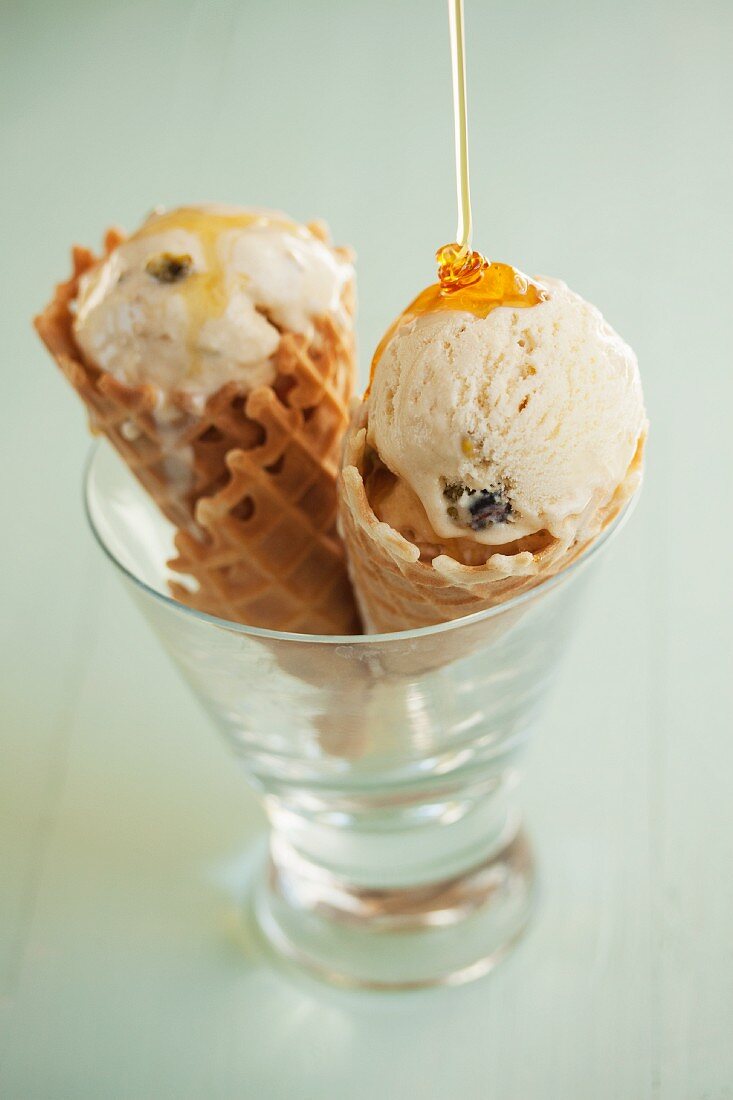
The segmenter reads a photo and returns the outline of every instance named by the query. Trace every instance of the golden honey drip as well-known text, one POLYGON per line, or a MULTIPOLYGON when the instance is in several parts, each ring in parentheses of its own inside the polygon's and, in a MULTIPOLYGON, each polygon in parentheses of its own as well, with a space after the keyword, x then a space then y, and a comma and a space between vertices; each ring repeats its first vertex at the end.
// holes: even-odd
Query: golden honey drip
POLYGON ((463 0, 449 0, 449 16, 452 70, 457 195, 459 216, 457 233, 458 249, 462 256, 467 255, 470 248, 472 228, 469 169, 464 27, 463 0))
POLYGON ((382 353, 398 329, 425 314, 452 311, 466 312, 480 318, 485 318, 498 307, 528 308, 548 299, 548 294, 544 289, 510 265, 489 261, 476 251, 464 253, 456 242, 442 247, 436 253, 439 282, 424 289, 393 323, 380 342, 373 357, 369 390, 382 353))
MULTIPOLYGON (((191 362, 190 373, 194 375, 200 367, 200 336, 206 321, 222 316, 228 304, 230 291, 226 284, 225 273, 218 245, 222 232, 253 227, 276 227, 298 236, 311 236, 309 229, 292 222, 284 216, 267 212, 249 211, 219 211, 198 207, 184 207, 153 215, 134 236, 135 240, 179 230, 194 235, 200 244, 204 259, 203 271, 195 267, 175 282, 175 292, 185 300, 188 317, 188 331, 187 344, 191 362)), ((241 276, 242 281, 246 283, 246 276, 241 276)))
POLYGON ((438 282, 423 290, 390 327, 380 342, 372 359, 370 381, 365 396, 369 394, 376 369, 384 350, 400 327, 425 314, 448 311, 463 311, 483 319, 500 306, 519 308, 531 307, 547 299, 548 295, 541 287, 509 265, 489 262, 484 256, 470 248, 472 224, 469 179, 463 0, 449 0, 450 31, 453 86, 458 219, 457 242, 442 246, 436 253, 438 268, 438 282))

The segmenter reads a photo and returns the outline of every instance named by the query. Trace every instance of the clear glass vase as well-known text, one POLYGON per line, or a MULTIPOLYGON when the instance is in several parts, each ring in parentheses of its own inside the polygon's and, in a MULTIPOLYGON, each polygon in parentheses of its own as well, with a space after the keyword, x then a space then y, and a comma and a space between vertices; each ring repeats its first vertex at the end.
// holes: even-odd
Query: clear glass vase
POLYGON ((277 950, 333 981, 382 988, 462 982, 486 972, 522 933, 532 910, 534 874, 532 856, 514 796, 520 755, 541 714, 542 703, 560 656, 587 569, 624 515, 572 566, 532 591, 491 610, 438 626, 380 636, 326 637, 280 633, 225 622, 188 609, 166 595, 173 530, 125 466, 104 443, 93 451, 86 477, 86 510, 96 537, 185 678, 244 765, 263 802, 271 827, 268 859, 256 890, 255 909, 259 926, 277 950))

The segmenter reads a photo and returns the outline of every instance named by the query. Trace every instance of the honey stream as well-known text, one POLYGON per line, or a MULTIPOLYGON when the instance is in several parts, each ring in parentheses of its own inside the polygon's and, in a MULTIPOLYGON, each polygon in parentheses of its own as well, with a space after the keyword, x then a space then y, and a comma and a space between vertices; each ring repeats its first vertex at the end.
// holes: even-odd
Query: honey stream
POLYGON ((398 329, 425 314, 447 311, 464 311, 483 319, 495 309, 502 306, 520 308, 531 307, 547 299, 548 295, 541 287, 510 265, 488 261, 481 253, 471 250, 472 217, 470 197, 463 0, 448 0, 449 9, 454 109, 456 170, 458 209, 457 241, 443 246, 435 254, 438 270, 438 282, 424 289, 391 325, 377 347, 372 360, 369 386, 365 396, 369 393, 377 366, 385 349, 398 329))

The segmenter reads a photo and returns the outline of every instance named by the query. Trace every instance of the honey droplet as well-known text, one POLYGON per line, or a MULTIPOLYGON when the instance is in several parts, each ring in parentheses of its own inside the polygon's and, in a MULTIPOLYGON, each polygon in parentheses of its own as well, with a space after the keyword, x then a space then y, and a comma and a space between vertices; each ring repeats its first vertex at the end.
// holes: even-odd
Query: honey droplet
POLYGON ((489 262, 478 252, 461 248, 458 244, 450 243, 438 249, 435 256, 438 267, 438 280, 444 292, 448 293, 459 290, 472 285, 479 281, 489 262))

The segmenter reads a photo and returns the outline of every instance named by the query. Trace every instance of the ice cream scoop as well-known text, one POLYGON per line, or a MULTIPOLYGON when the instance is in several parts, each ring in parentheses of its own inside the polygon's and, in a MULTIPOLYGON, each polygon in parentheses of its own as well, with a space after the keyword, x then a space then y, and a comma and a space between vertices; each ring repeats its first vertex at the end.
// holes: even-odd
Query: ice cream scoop
MULTIPOLYGON (((622 480, 634 456, 646 420, 637 360, 632 350, 604 320, 599 311, 556 279, 536 280, 547 296, 531 308, 499 307, 484 317, 461 311, 428 312, 398 327, 384 348, 375 369, 369 404, 367 439, 383 464, 416 496, 438 540, 466 539, 489 547, 505 544, 542 531, 565 540, 582 528, 588 513, 609 500, 622 480)), ((386 503, 392 522, 397 518, 388 493, 386 503)))
POLYGON ((346 571, 344 551, 335 531, 338 464, 355 374, 353 323, 354 285, 350 250, 330 247, 325 226, 299 226, 283 215, 237 207, 188 207, 151 216, 131 238, 113 230, 107 233, 102 258, 79 246, 73 249, 73 271, 35 321, 37 331, 87 409, 94 432, 105 436, 175 528, 175 557, 168 564, 181 580, 169 582, 174 597, 198 611, 259 627, 315 633, 352 633, 360 627, 346 571))
POLYGON ((354 275, 348 255, 331 247, 321 226, 301 226, 278 212, 216 205, 186 207, 152 214, 142 227, 81 278, 73 327, 76 342, 88 359, 128 386, 148 382, 165 394, 174 391, 206 397, 231 380, 251 388, 274 381, 276 370, 273 360, 283 330, 313 337, 315 318, 332 315, 338 325, 346 322, 342 292, 354 275))
POLYGON ((366 627, 377 632, 429 625, 487 608, 524 592, 571 564, 617 516, 639 485, 647 421, 635 355, 595 308, 555 279, 530 279, 505 264, 490 264, 480 255, 447 245, 439 251, 439 282, 423 291, 391 327, 375 353, 370 390, 354 414, 346 440, 340 490, 340 526, 347 548, 352 579, 366 627))

